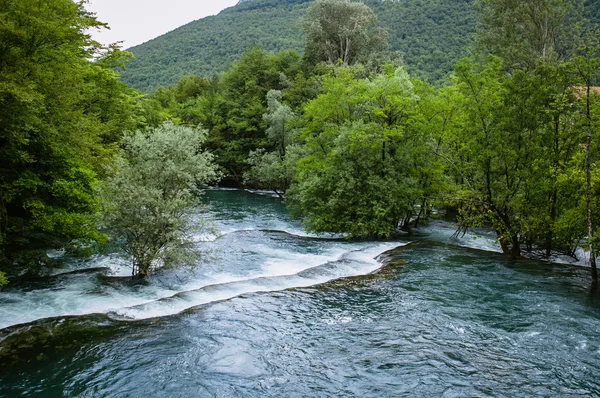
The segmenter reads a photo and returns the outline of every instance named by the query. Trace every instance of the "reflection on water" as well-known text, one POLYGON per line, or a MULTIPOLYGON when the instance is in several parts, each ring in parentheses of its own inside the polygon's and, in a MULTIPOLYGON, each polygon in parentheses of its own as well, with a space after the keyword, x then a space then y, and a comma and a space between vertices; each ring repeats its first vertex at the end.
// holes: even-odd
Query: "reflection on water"
POLYGON ((164 396, 251 397, 402 397, 424 396, 455 397, 567 397, 600 396, 600 346, 597 336, 600 329, 600 295, 588 289, 588 272, 581 268, 523 260, 513 261, 498 254, 466 248, 448 241, 441 230, 384 254, 382 268, 372 258, 399 244, 357 243, 300 237, 300 227, 289 220, 277 199, 240 192, 209 192, 214 222, 231 230, 211 244, 217 254, 211 266, 189 273, 163 275, 141 286, 100 282, 97 277, 74 275, 43 286, 12 294, 24 301, 7 301, 1 305, 24 310, 27 294, 33 294, 40 301, 30 303, 32 309, 50 299, 49 308, 66 308, 73 301, 122 298, 133 302, 89 315, 44 319, 0 331, 0 396, 160 397, 164 396), (131 321, 117 320, 125 317, 136 318, 160 317, 131 321), (136 306, 133 297, 148 300, 136 306), (84 287, 76 293, 73 282, 84 287))

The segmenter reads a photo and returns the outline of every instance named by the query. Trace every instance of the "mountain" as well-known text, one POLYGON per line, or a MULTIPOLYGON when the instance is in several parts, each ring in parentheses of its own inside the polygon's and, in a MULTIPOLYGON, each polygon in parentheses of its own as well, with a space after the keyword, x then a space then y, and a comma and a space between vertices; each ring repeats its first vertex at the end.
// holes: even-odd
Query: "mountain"
MULTIPOLYGON (((297 22, 304 16, 311 0, 242 0, 235 6, 224 10, 217 15, 197 20, 141 45, 128 49, 136 56, 129 63, 122 75, 122 81, 145 92, 152 92, 159 87, 175 83, 183 76, 193 74, 209 77, 213 74, 223 71, 250 46, 257 45, 271 51, 290 49, 302 51, 303 43, 297 22)), ((400 52, 410 71, 434 83, 444 79, 454 63, 461 57, 466 56, 475 31, 475 12, 472 0, 364 0, 378 14, 379 24, 390 32, 390 50, 400 52)))

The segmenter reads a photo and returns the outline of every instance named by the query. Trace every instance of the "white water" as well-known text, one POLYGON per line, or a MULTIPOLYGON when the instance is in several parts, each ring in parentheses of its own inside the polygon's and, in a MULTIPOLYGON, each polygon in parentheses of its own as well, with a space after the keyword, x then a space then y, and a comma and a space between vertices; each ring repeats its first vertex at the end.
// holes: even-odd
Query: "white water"
POLYGON ((433 240, 439 241, 462 247, 471 248, 491 252, 501 252, 500 246, 493 232, 481 229, 470 229, 463 236, 462 232, 457 238, 453 237, 457 227, 456 224, 443 221, 432 221, 425 227, 420 230, 433 240))
MULTIPOLYGON (((398 242, 390 243, 349 242, 331 239, 313 240, 303 230, 300 224, 289 220, 281 208, 281 203, 275 199, 264 197, 247 206, 239 205, 227 209, 227 202, 219 203, 207 214, 221 234, 200 236, 197 243, 210 253, 208 260, 192 271, 176 271, 148 278, 148 283, 135 285, 127 278, 131 271, 129 260, 117 255, 97 256, 84 260, 67 260, 52 281, 0 291, 0 328, 56 316, 107 313, 118 319, 141 319, 175 314, 192 307, 248 293, 310 286, 345 277, 367 274, 379 268, 380 264, 375 260, 378 255, 402 244, 398 242), (104 279, 99 279, 97 273, 65 275, 59 273, 102 267, 110 270, 104 279)), ((451 238, 456 228, 452 223, 433 222, 421 230, 430 239, 491 252, 501 252, 494 235, 484 231, 471 231, 458 239, 451 238)), ((61 257, 63 253, 53 251, 52 256, 61 257)), ((567 262, 566 258, 556 262, 567 262)))
MULTIPOLYGON (((431 239, 462 247, 471 248, 484 251, 500 253, 502 252, 500 245, 494 233, 490 230, 478 229, 470 229, 463 236, 462 232, 458 237, 453 237, 457 227, 456 224, 444 221, 432 221, 425 227, 419 230, 431 239)), ((544 251, 535 251, 531 253, 522 253, 523 257, 528 257, 552 263, 563 264, 585 267, 589 267, 589 252, 580 247, 575 252, 576 258, 565 255, 554 254, 546 259, 544 251)))
POLYGON ((305 268, 309 263, 303 262, 289 262, 291 267, 282 268, 283 272, 270 276, 258 276, 242 280, 204 286, 195 290, 183 292, 167 299, 157 300, 150 303, 121 309, 114 311, 110 315, 118 319, 142 319, 177 314, 189 308, 216 301, 227 299, 247 293, 275 291, 291 288, 306 287, 327 282, 337 278, 361 275, 375 271, 381 266, 375 259, 380 253, 398 246, 400 244, 391 244, 379 244, 346 254, 342 259, 317 266, 305 268), (293 269, 302 271, 291 275, 285 273, 293 269))
MULTIPOLYGON (((245 293, 280 290, 289 288, 310 286, 343 277, 367 274, 381 267, 375 259, 381 253, 400 245, 400 243, 356 243, 334 240, 314 240, 300 237, 307 237, 299 224, 289 220, 279 209, 269 209, 268 202, 265 209, 254 209, 229 217, 229 211, 211 212, 209 216, 222 234, 198 243, 209 252, 209 259, 192 271, 179 270, 151 277, 143 284, 132 284, 129 278, 131 271, 129 260, 118 255, 97 256, 84 260, 66 260, 64 265, 51 280, 0 291, 0 328, 51 317, 97 313, 108 313, 122 319, 140 319, 174 314, 205 303, 229 298, 245 293), (75 274, 63 274, 76 270, 83 270, 98 267, 110 269, 103 278, 98 278, 98 272, 75 274)), ((62 253, 56 251, 55 257, 61 257, 62 253)))

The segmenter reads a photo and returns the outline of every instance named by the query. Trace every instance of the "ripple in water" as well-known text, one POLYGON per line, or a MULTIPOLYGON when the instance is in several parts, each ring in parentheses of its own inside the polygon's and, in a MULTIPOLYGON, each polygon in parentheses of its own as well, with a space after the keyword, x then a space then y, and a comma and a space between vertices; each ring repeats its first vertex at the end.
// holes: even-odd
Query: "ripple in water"
MULTIPOLYGON (((460 247, 430 236, 385 254, 382 269, 371 258, 388 247, 371 244, 313 240, 259 229, 248 232, 233 232, 213 242, 224 254, 209 274, 223 272, 240 280, 197 286, 191 277, 177 287, 195 287, 179 295, 124 309, 144 314, 156 311, 145 306, 175 306, 172 316, 123 322, 102 314, 53 318, 0 330, 0 396, 29 396, 160 397, 164 396, 249 397, 421 397, 567 397, 600 396, 600 347, 596 339, 600 325, 600 295, 588 289, 588 272, 582 268, 524 260, 514 261, 497 254, 460 247), (236 296, 219 301, 210 299, 210 294, 223 294, 236 296), (174 302, 188 300, 180 309, 174 302), (269 258, 269 249, 278 255, 269 258)), ((277 218, 264 217, 258 209, 246 217, 240 209, 238 221, 243 224, 253 217, 275 223, 277 218)), ((277 215, 278 203, 261 196, 260 204, 277 215)), ((237 192, 228 192, 233 202, 257 201, 237 192)), ((220 192, 217 199, 227 201, 225 193, 220 192)))

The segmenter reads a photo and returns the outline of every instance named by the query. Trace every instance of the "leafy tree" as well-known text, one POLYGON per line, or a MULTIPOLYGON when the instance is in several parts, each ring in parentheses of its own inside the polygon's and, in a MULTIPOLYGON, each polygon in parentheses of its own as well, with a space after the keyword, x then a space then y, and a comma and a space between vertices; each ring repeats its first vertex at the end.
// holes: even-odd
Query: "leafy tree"
POLYGON ((346 0, 317 0, 307 11, 307 15, 301 25, 305 38, 305 57, 314 64, 321 61, 332 63, 340 61, 346 65, 367 60, 371 54, 383 49, 386 43, 387 33, 382 29, 376 27, 377 19, 373 11, 363 3, 346 0))
POLYGON ((208 79, 197 76, 192 75, 188 75, 181 78, 175 87, 174 95, 177 102, 182 103, 192 100, 204 94, 209 88, 211 84, 208 79))
MULTIPOLYGON (((519 122, 512 127, 509 123, 503 125, 498 117, 508 110, 504 105, 509 92, 506 79, 501 72, 501 60, 492 56, 486 66, 474 64, 468 59, 456 65, 457 83, 462 99, 455 99, 460 100, 463 112, 462 121, 455 132, 448 136, 445 146, 448 152, 446 157, 463 189, 459 196, 460 222, 463 226, 476 225, 488 220, 496 232, 503 251, 516 256, 520 255, 520 239, 523 225, 519 214, 522 197, 520 193, 528 162, 531 158, 528 149, 536 146, 528 137, 536 126, 526 125, 529 121, 525 115, 521 115, 519 122)), ((531 106, 518 108, 529 111, 531 106)))
POLYGON ((574 228, 573 208, 578 206, 580 195, 571 169, 578 154, 581 134, 577 125, 579 117, 573 104, 575 100, 572 90, 572 75, 564 64, 540 64, 534 71, 515 70, 512 75, 502 73, 501 60, 491 56, 484 66, 466 60, 456 65, 456 94, 452 100, 457 108, 451 128, 442 138, 442 145, 438 153, 447 160, 458 191, 453 191, 454 203, 459 209, 459 223, 465 227, 489 222, 496 232, 503 251, 514 256, 520 255, 523 244, 528 250, 545 247, 547 256, 555 249, 572 253, 579 242, 583 231, 574 228))
POLYGON ((267 103, 266 96, 269 91, 283 89, 287 81, 287 76, 296 76, 300 69, 300 57, 296 52, 286 51, 276 54, 269 53, 262 49, 254 47, 246 52, 240 61, 236 63, 223 75, 221 83, 221 98, 217 105, 218 123, 212 127, 207 144, 214 154, 219 165, 227 171, 227 176, 234 184, 239 185, 243 179, 243 173, 248 170, 247 158, 250 152, 260 148, 270 148, 265 132, 267 128, 263 115, 267 110, 267 103))
POLYGON ((584 44, 578 55, 574 59, 574 63, 580 79, 584 84, 583 88, 584 92, 585 104, 584 110, 586 130, 585 153, 585 164, 586 186, 585 192, 586 202, 587 228, 587 235, 590 254, 589 262, 592 273, 592 282, 596 284, 598 280, 596 265, 595 232, 592 202, 593 191, 592 176, 592 155, 593 131, 592 96, 592 85, 593 79, 600 70, 600 48, 597 37, 598 31, 590 31, 588 37, 584 38, 584 44))
POLYGON ((296 144, 291 144, 286 147, 286 154, 282 158, 277 151, 267 152, 263 149, 259 149, 250 153, 248 161, 251 167, 244 175, 244 183, 248 186, 260 189, 270 190, 276 193, 279 197, 283 198, 285 193, 289 188, 295 175, 297 161, 302 158, 306 151, 303 145, 296 144))
POLYGON ((281 100, 282 96, 281 91, 275 90, 270 90, 267 94, 267 112, 263 115, 263 119, 267 122, 268 127, 266 131, 267 137, 274 145, 276 147, 280 157, 284 157, 286 153, 286 148, 291 142, 293 133, 293 129, 289 127, 290 120, 294 115, 289 106, 282 104, 281 100))
POLYGON ((303 118, 305 125, 300 135, 306 142, 306 153, 297 163, 296 176, 286 196, 287 201, 294 214, 302 217, 307 227, 312 231, 345 233, 355 238, 380 238, 389 236, 394 232, 401 219, 413 212, 415 203, 421 192, 415 170, 415 157, 422 154, 423 138, 418 132, 415 116, 419 99, 414 90, 414 86, 402 68, 371 79, 357 78, 362 69, 354 67, 337 67, 329 75, 323 78, 323 93, 307 104, 303 118))
POLYGON ((32 0, 0 0, 0 15, 0 124, 0 267, 11 274, 20 273, 51 263, 44 251, 51 247, 63 247, 78 243, 86 246, 90 241, 103 239, 96 231, 93 215, 98 209, 95 187, 103 168, 123 130, 135 128, 139 121, 135 116, 137 94, 118 81, 118 76, 112 68, 121 64, 126 55, 115 47, 103 48, 91 40, 87 30, 106 26, 84 9, 84 3, 67 0, 36 1, 32 0))
POLYGON ((529 1, 507 0, 480 0, 480 24, 477 37, 478 47, 485 53, 490 53, 503 58, 505 68, 533 70, 538 66, 540 61, 544 62, 568 59, 570 55, 580 17, 577 6, 578 0, 533 0, 529 1))
POLYGON ((198 184, 207 184, 217 181, 218 174, 211 155, 200 148, 207 135, 206 131, 166 123, 157 128, 125 136, 122 143, 123 148, 102 190, 105 226, 113 233, 124 251, 133 257, 133 274, 143 276, 155 270, 180 264, 193 262, 199 253, 193 240, 193 231, 205 226, 198 212, 198 184))
POLYGON ((296 180, 288 192, 288 203, 295 214, 302 216, 307 228, 315 232, 326 232, 345 233, 354 238, 384 238, 393 233, 399 221, 413 205, 415 184, 410 175, 407 151, 399 145, 392 145, 388 143, 399 140, 401 133, 399 129, 388 130, 377 124, 358 121, 347 123, 340 127, 339 134, 331 144, 331 150, 324 154, 315 153, 300 160, 296 180))
POLYGON ((294 130, 290 125, 291 119, 295 116, 289 107, 281 102, 282 96, 281 91, 272 90, 267 93, 267 112, 262 116, 268 126, 266 133, 268 139, 272 146, 276 148, 273 152, 267 152, 263 149, 250 152, 248 162, 252 167, 245 173, 244 180, 245 184, 259 188, 272 190, 281 197, 291 183, 295 169, 294 164, 297 157, 297 150, 291 153, 287 150, 292 144, 294 130))

